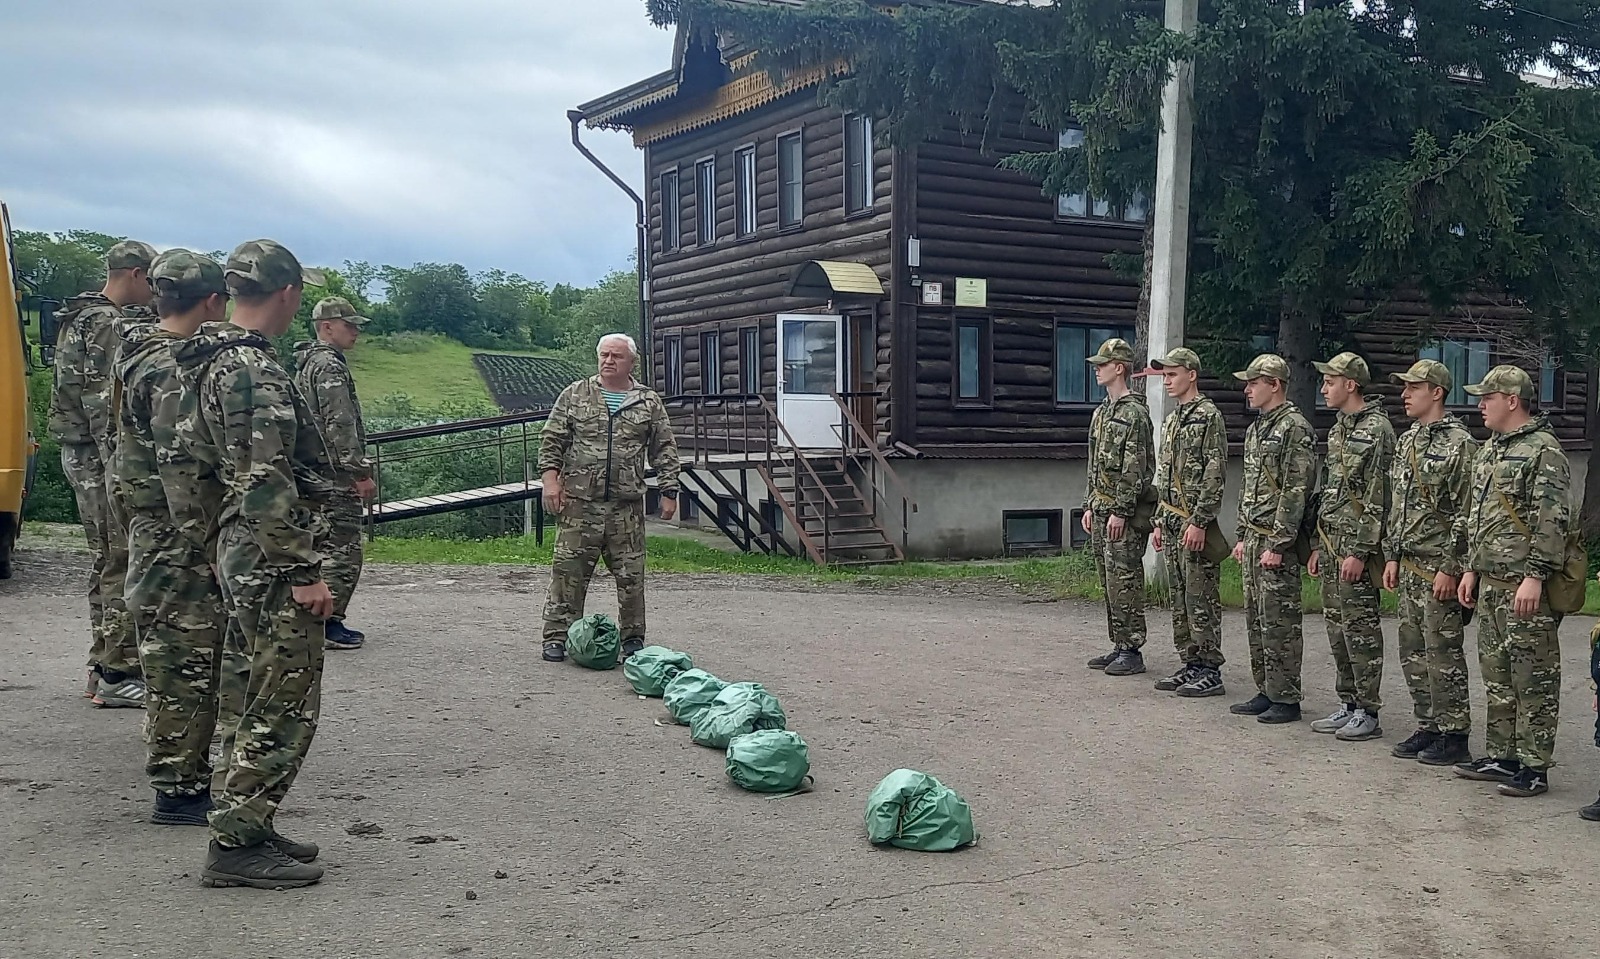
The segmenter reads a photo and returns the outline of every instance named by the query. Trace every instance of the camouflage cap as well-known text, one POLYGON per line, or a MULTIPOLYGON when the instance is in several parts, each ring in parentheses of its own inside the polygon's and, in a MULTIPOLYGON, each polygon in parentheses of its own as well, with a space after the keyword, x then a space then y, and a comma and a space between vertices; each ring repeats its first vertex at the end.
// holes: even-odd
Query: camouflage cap
POLYGON ((1464 386, 1466 393, 1477 396, 1497 393, 1518 396, 1525 401, 1532 401, 1536 394, 1532 378, 1524 369, 1511 365, 1500 365, 1491 369, 1481 383, 1464 386))
POLYGON ((131 240, 123 240, 110 247, 105 255, 107 270, 149 269, 158 254, 152 246, 141 241, 131 240))
POLYGON ((269 238, 247 242, 236 248, 228 258, 225 268, 226 282, 231 293, 250 296, 272 293, 287 287, 304 284, 323 285, 327 281, 321 271, 304 268, 295 256, 285 247, 269 238))
POLYGON ((222 267, 209 257, 176 247, 157 256, 149 269, 148 281, 153 291, 160 295, 174 296, 189 299, 200 299, 215 294, 227 294, 222 267))
POLYGON ((1088 358, 1087 362, 1094 365, 1102 365, 1114 362, 1121 362, 1131 366, 1134 362, 1134 354, 1132 346, 1125 340, 1118 338, 1111 338, 1102 343, 1096 353, 1088 358))
POLYGON ((1398 383, 1418 383, 1425 382, 1442 388, 1449 391, 1453 384, 1453 378, 1448 368, 1440 361, 1429 359, 1422 359, 1413 364, 1408 371, 1391 375, 1392 380, 1398 383))
POLYGON ((346 298, 334 296, 321 299, 312 310, 312 322, 342 320, 358 327, 369 322, 369 318, 362 316, 346 298))
POLYGON ((1286 360, 1276 354, 1261 354, 1251 361, 1246 370, 1234 372, 1235 379, 1246 381, 1266 377, 1274 378, 1285 382, 1290 379, 1290 368, 1286 360))
POLYGON ((1371 374, 1367 363, 1363 358, 1352 352, 1342 352, 1326 362, 1314 362, 1313 364, 1317 371, 1326 375, 1341 376, 1353 380, 1364 387, 1371 382, 1371 374))
POLYGON ((1183 368, 1197 371, 1201 370, 1201 360, 1195 351, 1185 347, 1177 347, 1168 352, 1164 357, 1150 359, 1150 366, 1158 371, 1164 368, 1171 367, 1183 368))

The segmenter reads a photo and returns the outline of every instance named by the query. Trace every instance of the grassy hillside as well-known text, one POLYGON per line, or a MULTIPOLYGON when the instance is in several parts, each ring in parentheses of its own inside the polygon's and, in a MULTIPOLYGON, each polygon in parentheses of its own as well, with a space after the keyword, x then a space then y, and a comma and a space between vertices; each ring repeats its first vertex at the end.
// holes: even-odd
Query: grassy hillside
POLYGON ((493 398, 471 357, 474 352, 505 352, 509 355, 533 355, 537 354, 475 349, 441 336, 406 333, 394 335, 363 338, 347 356, 364 405, 396 393, 409 394, 420 406, 435 407, 447 404, 470 403, 493 406, 493 398))

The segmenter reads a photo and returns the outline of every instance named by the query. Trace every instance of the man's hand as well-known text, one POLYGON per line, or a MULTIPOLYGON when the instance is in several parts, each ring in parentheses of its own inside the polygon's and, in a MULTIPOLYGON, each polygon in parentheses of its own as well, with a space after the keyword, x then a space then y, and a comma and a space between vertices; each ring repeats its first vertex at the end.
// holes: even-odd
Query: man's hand
POLYGON ((1093 521, 1093 515, 1092 510, 1085 509, 1082 514, 1081 523, 1081 527, 1086 534, 1092 534, 1093 521))
POLYGON ((1206 539, 1206 530, 1191 524, 1184 529, 1182 541, 1183 547, 1189 551, 1198 553, 1204 550, 1206 539))
POLYGON ((1121 541, 1127 522, 1125 518, 1117 514, 1113 513, 1107 517, 1107 527, 1106 534, 1108 539, 1112 541, 1121 541))
POLYGON ((1320 570, 1320 549, 1316 549, 1311 552, 1309 561, 1307 565, 1307 572, 1313 577, 1319 576, 1320 570))
POLYGON ((1438 602, 1447 602, 1456 597, 1458 582, 1457 578, 1446 573, 1440 572, 1435 575, 1433 587, 1433 595, 1438 602))
POLYGON ((565 503, 563 486, 558 473, 554 471, 549 471, 542 476, 543 488, 542 497, 546 511, 559 514, 563 510, 565 503))
POLYGON ((1399 572, 1399 563, 1396 561, 1391 561, 1386 564, 1382 577, 1383 588, 1393 591, 1397 589, 1399 572))
POLYGON ((1163 550, 1163 542, 1162 531, 1159 523, 1154 529, 1152 535, 1152 547, 1157 553, 1163 550))
POLYGON ((1283 562, 1283 554, 1270 550, 1263 550, 1259 559, 1259 563, 1262 568, 1273 569, 1277 569, 1281 567, 1283 562))
POLYGON ((1340 579, 1346 583, 1354 583, 1360 580, 1365 572, 1365 562, 1359 557, 1352 556, 1344 559, 1340 567, 1340 579))
POLYGON ((377 489, 377 485, 374 479, 370 478, 357 479, 353 483, 353 487, 358 496, 363 500, 371 501, 376 495, 377 489))
POLYGON ((335 601, 331 591, 325 582, 319 580, 309 585, 292 587, 292 599, 319 620, 326 620, 332 613, 335 601))
POLYGON ((1239 540, 1233 549, 1232 554, 1235 561, 1242 564, 1244 559, 1245 547, 1243 540, 1239 540))
POLYGON ((1458 587, 1457 598, 1459 604, 1465 608, 1472 609, 1476 608, 1476 599, 1474 595, 1477 584, 1477 573, 1468 570, 1462 576, 1458 587))
POLYGON ((677 510, 677 501, 675 497, 666 497, 664 496, 660 498, 660 518, 664 521, 670 521, 675 517, 677 510))
POLYGON ((1515 595, 1513 605, 1513 612, 1518 618, 1527 619, 1535 615, 1538 610, 1543 591, 1544 582, 1532 576, 1524 578, 1515 595))

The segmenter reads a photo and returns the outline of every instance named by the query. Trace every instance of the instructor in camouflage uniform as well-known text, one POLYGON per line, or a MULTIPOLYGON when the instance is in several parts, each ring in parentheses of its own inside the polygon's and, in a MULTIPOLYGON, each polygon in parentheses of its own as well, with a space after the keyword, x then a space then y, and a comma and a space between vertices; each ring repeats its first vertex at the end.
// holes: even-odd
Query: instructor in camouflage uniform
POLYGON ((364 501, 372 499, 376 489, 371 460, 367 457, 364 420, 345 352, 354 346, 366 320, 345 297, 328 297, 318 302, 311 313, 317 340, 298 343, 295 349, 296 382, 324 439, 334 470, 333 478, 339 490, 327 506, 329 533, 318 545, 323 558, 323 577, 336 597, 334 611, 326 626, 327 649, 357 649, 364 643, 364 633, 345 626, 346 611, 361 574, 363 562, 364 501))
POLYGON ((207 257, 176 248, 158 255, 149 272, 160 324, 122 322, 122 349, 118 361, 119 431, 113 472, 115 493, 125 510, 129 534, 129 569, 125 599, 137 629, 148 690, 146 733, 148 756, 146 771, 156 792, 153 823, 205 826, 212 806, 210 745, 218 720, 218 681, 226 616, 207 550, 219 505, 208 473, 183 445, 185 392, 194 386, 181 375, 174 349, 203 326, 224 319, 228 300, 221 266, 207 257))
POLYGON ((1178 672, 1157 682, 1154 688, 1190 698, 1221 696, 1225 691, 1219 671, 1225 660, 1221 647, 1220 563, 1227 550, 1217 519, 1223 501, 1227 458, 1226 428, 1220 411, 1198 388, 1200 360, 1196 352, 1180 346, 1150 365, 1162 378, 1167 395, 1179 404, 1164 421, 1155 485, 1161 499, 1152 543, 1164 556, 1172 593, 1174 643, 1183 666, 1178 672))
POLYGON ((1546 418, 1533 413, 1535 386, 1529 374, 1516 366, 1495 366, 1481 383, 1464 387, 1479 399, 1479 407, 1491 435, 1475 459, 1467 507, 1456 524, 1466 543, 1467 559, 1458 597, 1463 605, 1477 609, 1480 667, 1486 691, 1485 757, 1454 767, 1465 778, 1499 783, 1501 793, 1522 798, 1548 791, 1559 709, 1561 666, 1557 631, 1561 617, 1551 609, 1546 583, 1563 566, 1567 531, 1572 520, 1570 465, 1546 418))
POLYGON ((301 303, 306 273, 291 252, 272 240, 243 243, 229 256, 223 276, 235 303, 232 319, 212 337, 194 337, 178 346, 179 360, 197 380, 190 446, 212 462, 223 487, 214 559, 230 619, 219 686, 225 768, 216 776, 220 786, 210 818, 212 841, 201 875, 204 883, 275 889, 309 885, 322 876, 314 844, 292 842, 275 832, 274 815, 300 769, 316 730, 323 664, 324 620, 333 612, 334 598, 322 576, 314 539, 324 522, 319 512, 332 491, 330 464, 309 409, 277 360, 269 338, 286 333, 301 303))
POLYGON ((1247 404, 1260 413, 1246 433, 1235 559, 1241 564, 1252 672, 1258 692, 1251 700, 1230 706, 1232 714, 1257 716, 1258 722, 1273 724, 1290 723, 1300 720, 1302 657, 1301 555, 1310 552, 1303 524, 1311 504, 1315 479, 1314 432, 1302 412, 1285 397, 1291 369, 1282 357, 1262 353, 1234 376, 1243 381, 1247 404))
POLYGON ((1381 683, 1383 663, 1383 634, 1379 623, 1382 532, 1388 505, 1388 476, 1395 445, 1394 430, 1378 399, 1362 395, 1372 380, 1366 361, 1347 351, 1314 366, 1323 376, 1321 395, 1338 416, 1329 433, 1320 486, 1315 545, 1307 571, 1321 580, 1325 624, 1336 670, 1336 686, 1342 705, 1332 715, 1311 723, 1314 732, 1333 734, 1343 741, 1364 741, 1380 736, 1381 683))
POLYGON ((1155 506, 1147 497, 1154 469, 1152 426, 1145 395, 1130 391, 1129 378, 1134 361, 1133 347, 1124 340, 1116 338, 1105 341, 1087 362, 1094 367, 1094 376, 1107 395, 1092 416, 1089 443, 1088 476, 1082 524, 1091 537, 1091 546, 1104 592, 1112 651, 1088 660, 1088 665, 1115 677, 1146 672, 1141 650, 1146 640, 1144 552, 1154 514, 1140 512, 1140 505, 1155 506))
POLYGON ((1391 469, 1391 508, 1385 528, 1384 553, 1388 558, 1383 586, 1396 592, 1399 600, 1398 650, 1419 728, 1391 751, 1395 756, 1434 765, 1452 765, 1467 759, 1470 724, 1467 665, 1464 653, 1463 614, 1458 598, 1460 563, 1455 524, 1468 501, 1472 463, 1478 447, 1464 423, 1446 411, 1446 399, 1454 381, 1447 367, 1438 361, 1424 358, 1393 378, 1402 385, 1402 401, 1414 425, 1400 437, 1391 469))
POLYGON ((602 555, 617 584, 622 655, 628 657, 645 645, 646 628, 644 582, 645 545, 643 504, 647 463, 656 469, 661 499, 661 517, 667 521, 675 516, 680 460, 673 432, 661 396, 631 378, 639 354, 631 336, 610 333, 598 343, 599 374, 568 386, 558 398, 545 425, 539 457, 545 507, 559 516, 559 530, 553 556, 551 585, 543 616, 543 660, 564 661, 568 627, 583 614, 586 595, 597 559, 602 555))
POLYGON ((112 398, 118 336, 115 322, 125 314, 152 324, 156 317, 145 308, 152 298, 147 273, 157 252, 146 243, 129 240, 114 244, 106 254, 107 279, 102 290, 84 293, 68 301, 60 315, 50 427, 61 443, 63 469, 74 493, 93 559, 89 590, 92 641, 84 696, 100 706, 144 708, 145 697, 134 629, 122 597, 127 567, 126 529, 107 482, 116 430, 112 398))

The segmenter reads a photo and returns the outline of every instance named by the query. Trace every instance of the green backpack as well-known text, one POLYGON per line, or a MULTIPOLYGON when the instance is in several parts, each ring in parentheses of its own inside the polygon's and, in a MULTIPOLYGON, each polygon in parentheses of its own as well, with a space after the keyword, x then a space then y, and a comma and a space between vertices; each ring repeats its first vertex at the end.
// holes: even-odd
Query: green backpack
POLYGON ((810 767, 807 745, 798 734, 788 730, 766 729, 734 737, 728 746, 726 762, 726 774, 737 786, 754 792, 785 793, 801 788, 808 775, 810 767))
POLYGON ((700 745, 725 750, 734 737, 764 729, 786 729, 786 716, 777 699, 758 683, 734 683, 723 689, 710 706, 697 714, 691 722, 691 739, 700 745))
POLYGON ((692 668, 679 673, 666 684, 663 695, 665 706, 676 721, 683 725, 691 725, 695 717, 710 707, 727 684, 706 671, 692 668))
POLYGON ((617 624, 606 614, 592 614, 579 619, 568 628, 567 654, 577 664, 594 670, 609 670, 615 667, 620 655, 620 634, 617 624))
POLYGON ((923 851, 950 851, 972 843, 978 838, 967 803, 957 794, 931 775, 908 769, 899 769, 888 775, 868 796, 865 820, 869 841, 875 844, 889 844, 902 848, 923 851))
POLYGON ((623 674, 636 694, 649 697, 661 698, 669 681, 682 672, 693 667, 692 658, 687 654, 659 646, 645 646, 623 662, 623 674))

